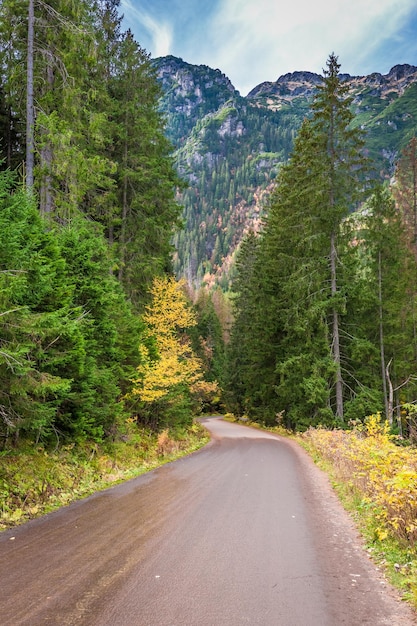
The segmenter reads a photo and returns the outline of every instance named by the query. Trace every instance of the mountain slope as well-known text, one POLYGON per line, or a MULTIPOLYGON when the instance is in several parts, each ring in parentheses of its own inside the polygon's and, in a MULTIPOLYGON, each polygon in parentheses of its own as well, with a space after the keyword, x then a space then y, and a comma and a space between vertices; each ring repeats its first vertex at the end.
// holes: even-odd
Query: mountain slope
MULTIPOLYGON (((178 171, 189 186, 179 199, 184 206, 185 229, 176 238, 175 271, 197 286, 203 281, 211 285, 218 283, 226 289, 232 274, 234 253, 245 232, 251 228, 258 229, 267 198, 280 165, 286 162, 291 152, 294 138, 309 108, 322 76, 309 72, 293 72, 280 77, 276 82, 265 82, 256 87, 243 99, 228 78, 218 70, 189 64, 178 58, 170 56, 154 60, 163 91, 161 106, 167 121, 167 133, 176 149, 175 156, 178 171)), ((382 178, 391 176, 399 153, 416 131, 417 109, 417 66, 397 65, 386 75, 375 73, 368 76, 352 77, 346 74, 341 76, 349 85, 355 116, 354 124, 362 126, 366 131, 366 148, 382 178)))

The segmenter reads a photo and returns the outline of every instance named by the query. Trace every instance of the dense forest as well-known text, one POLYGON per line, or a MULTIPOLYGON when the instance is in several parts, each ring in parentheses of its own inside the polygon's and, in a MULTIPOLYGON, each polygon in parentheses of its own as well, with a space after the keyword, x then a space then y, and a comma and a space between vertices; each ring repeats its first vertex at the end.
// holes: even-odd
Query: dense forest
MULTIPOLYGON (((122 31, 119 0, 80 0, 74 3, 4 0, 0 8, 0 378, 0 437, 5 448, 23 440, 47 445, 118 437, 126 421, 155 430, 186 428, 198 412, 219 407, 267 424, 281 424, 300 431, 312 425, 346 426, 378 410, 402 433, 413 436, 416 384, 417 142, 413 136, 395 165, 395 177, 384 182, 370 156, 336 57, 331 55, 310 107, 303 101, 304 120, 296 133, 288 110, 278 126, 268 123, 281 115, 265 109, 261 116, 241 101, 238 113, 228 98, 234 89, 217 70, 220 91, 209 87, 208 103, 214 105, 201 133, 196 126, 191 138, 205 156, 199 164, 203 193, 198 199, 191 181, 193 161, 188 152, 190 137, 180 145, 188 116, 175 128, 167 124, 158 67, 129 31, 122 31), (192 269, 201 278, 226 255, 234 235, 233 219, 243 227, 247 214, 238 205, 252 206, 254 192, 272 188, 265 218, 240 246, 231 293, 188 286, 174 277, 179 264, 174 242, 186 251, 182 269, 208 253, 212 260, 192 269), (188 231, 196 204, 211 217, 188 231), (251 128, 250 142, 240 143, 242 127, 251 128), (212 159, 213 147, 228 160, 212 159), (230 325, 229 296, 233 302, 233 321, 230 325), (254 160, 253 151, 261 146, 263 151, 254 160)), ((228 289, 230 275, 221 287, 228 289)))
POLYGON ((172 278, 172 236, 181 226, 181 209, 175 197, 182 184, 173 165, 172 152, 159 107, 161 93, 149 55, 135 40, 131 32, 122 31, 118 0, 79 0, 75 3, 3 0, 0 9, 0 318, 0 434, 3 447, 22 440, 58 444, 67 441, 100 440, 118 435, 127 419, 155 429, 185 426, 218 389, 212 376, 204 377, 219 341, 210 338, 216 332, 215 313, 209 306, 192 308, 183 286, 172 278))
POLYGON ((398 163, 392 186, 380 184, 366 153, 363 130, 355 123, 346 86, 341 79, 337 58, 332 55, 328 60, 323 82, 313 100, 311 117, 306 118, 297 136, 291 158, 280 171, 261 235, 249 234, 240 249, 237 278, 234 283, 235 320, 230 341, 227 390, 229 404, 236 413, 246 413, 254 419, 273 424, 277 421, 292 429, 305 429, 312 425, 343 426, 377 412, 384 414, 389 423, 402 431, 414 428, 416 381, 416 307, 417 141, 413 137, 398 163))

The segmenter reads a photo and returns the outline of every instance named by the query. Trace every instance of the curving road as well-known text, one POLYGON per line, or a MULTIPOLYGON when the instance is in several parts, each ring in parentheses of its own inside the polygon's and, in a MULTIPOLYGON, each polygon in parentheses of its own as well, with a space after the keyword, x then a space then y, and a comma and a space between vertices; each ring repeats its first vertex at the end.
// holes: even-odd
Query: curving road
POLYGON ((402 603, 369 560, 347 515, 341 508, 326 479, 297 444, 267 433, 212 418, 202 421, 214 436, 210 444, 195 454, 0 535, 0 622, 1 626, 76 625, 99 626, 228 626, 249 625, 272 626, 408 626, 416 623, 414 613, 402 603))

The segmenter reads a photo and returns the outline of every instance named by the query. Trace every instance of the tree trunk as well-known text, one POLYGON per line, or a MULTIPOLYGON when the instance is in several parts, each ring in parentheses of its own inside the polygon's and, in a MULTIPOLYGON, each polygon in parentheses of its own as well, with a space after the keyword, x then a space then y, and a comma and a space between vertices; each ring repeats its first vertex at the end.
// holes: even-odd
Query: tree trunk
POLYGON ((384 334, 383 321, 382 298, 382 272, 381 253, 379 250, 378 257, 378 293, 379 315, 379 328, 380 346, 381 368, 383 392, 384 397, 385 415, 386 418, 389 422, 389 410, 387 394, 387 383, 386 370, 385 357, 384 334))
POLYGON ((389 392, 388 397, 388 412, 387 418, 390 425, 394 424, 393 423, 393 398, 394 400, 393 391, 393 386, 391 381, 389 369, 392 361, 392 359, 391 358, 386 367, 386 378, 388 385, 389 392))
POLYGON ((34 117, 34 73, 33 69, 34 55, 34 0, 29 0, 28 13, 28 37, 27 60, 27 87, 26 110, 26 186, 28 190, 32 190, 34 181, 34 125, 35 121, 34 117))
MULTIPOLYGON (((333 358, 336 369, 336 382, 335 386, 336 396, 336 416, 341 422, 343 419, 344 408, 343 405, 343 381, 341 371, 340 344, 339 329, 339 319, 337 307, 333 304, 333 311, 332 315, 333 319, 333 329, 332 346, 333 358)), ((337 284, 336 265, 337 261, 336 238, 334 231, 331 235, 331 250, 330 254, 331 272, 331 289, 332 297, 335 297, 337 292, 337 284)))
POLYGON ((389 393, 388 394, 388 422, 391 426, 394 418, 394 389, 392 385, 391 378, 389 371, 391 365, 392 359, 390 359, 388 363, 385 371, 387 379, 389 393))

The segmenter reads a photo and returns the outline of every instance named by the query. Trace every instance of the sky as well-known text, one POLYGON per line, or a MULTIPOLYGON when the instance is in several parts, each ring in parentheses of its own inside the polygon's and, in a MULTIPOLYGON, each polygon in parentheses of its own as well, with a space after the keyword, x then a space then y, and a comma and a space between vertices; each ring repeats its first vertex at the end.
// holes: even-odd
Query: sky
POLYGON ((342 74, 366 75, 376 71, 386 75, 394 65, 406 63, 417 66, 417 0, 121 0, 121 11, 124 15, 123 27, 131 29, 137 41, 153 58, 169 55, 176 56, 191 64, 208 66, 222 71, 243 96, 256 86, 265 81, 276 81, 281 75, 295 71, 309 71, 321 74, 329 54, 334 53, 338 56, 342 74))

